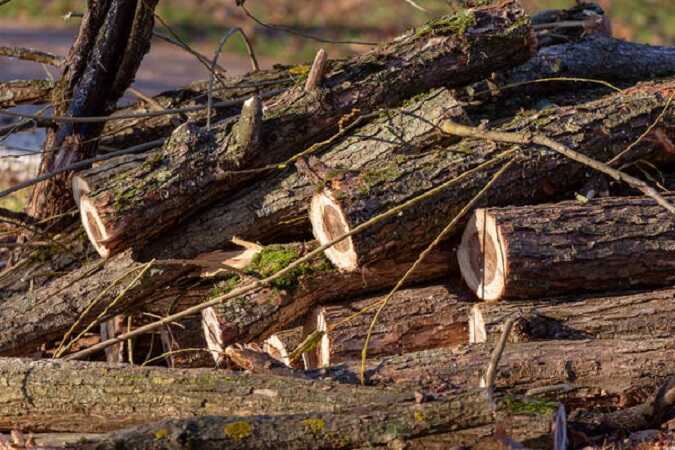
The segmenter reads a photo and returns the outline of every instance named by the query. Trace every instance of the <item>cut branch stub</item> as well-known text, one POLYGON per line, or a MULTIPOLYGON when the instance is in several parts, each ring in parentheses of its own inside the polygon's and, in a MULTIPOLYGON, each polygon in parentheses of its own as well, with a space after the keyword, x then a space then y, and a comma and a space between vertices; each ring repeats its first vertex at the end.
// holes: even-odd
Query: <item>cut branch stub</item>
MULTIPOLYGON (((464 233, 458 251, 458 260, 462 275, 468 286, 481 300, 492 301, 507 298, 534 298, 583 291, 605 291, 650 286, 671 286, 675 279, 672 262, 675 257, 675 217, 651 199, 643 197, 597 199, 584 204, 569 202, 531 206, 481 209, 476 210, 464 233)), ((664 197, 672 203, 675 198, 672 194, 664 197)))
POLYGON ((327 56, 326 52, 322 47, 317 53, 314 60, 309 73, 304 87, 305 91, 309 92, 317 88, 321 82, 324 76, 326 67, 327 60, 327 56))

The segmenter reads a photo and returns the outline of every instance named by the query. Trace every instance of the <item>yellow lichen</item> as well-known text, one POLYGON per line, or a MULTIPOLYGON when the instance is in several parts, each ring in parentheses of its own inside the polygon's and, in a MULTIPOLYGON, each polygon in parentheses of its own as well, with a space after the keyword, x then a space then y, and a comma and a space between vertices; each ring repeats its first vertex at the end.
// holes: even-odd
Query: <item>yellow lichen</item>
POLYGON ((310 66, 308 65, 300 65, 292 67, 288 70, 289 74, 297 76, 307 76, 310 70, 310 66))
POLYGON ((252 434, 252 427, 250 423, 243 421, 238 421, 225 425, 224 430, 225 435, 234 441, 238 442, 248 437, 252 434))
POLYGON ((420 411, 418 410, 414 412, 414 418, 416 422, 423 422, 425 421, 425 417, 422 411, 420 411))
POLYGON ((326 425, 325 421, 320 418, 310 418, 303 420, 303 424, 311 433, 316 434, 324 430, 326 425))
POLYGON ((164 439, 168 436, 169 433, 167 429, 163 428, 161 428, 154 432, 154 434, 155 440, 159 440, 164 439))

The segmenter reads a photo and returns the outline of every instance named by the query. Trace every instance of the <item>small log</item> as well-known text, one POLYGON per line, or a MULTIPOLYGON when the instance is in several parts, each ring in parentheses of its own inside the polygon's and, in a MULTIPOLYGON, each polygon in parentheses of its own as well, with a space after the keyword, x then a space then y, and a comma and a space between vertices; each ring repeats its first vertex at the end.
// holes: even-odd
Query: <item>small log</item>
POLYGON ((0 380, 4 402, 0 402, 0 432, 17 428, 33 432, 62 431, 89 432, 104 432, 167 418, 183 418, 218 414, 228 416, 267 415, 336 412, 362 405, 383 404, 415 401, 412 392, 393 389, 382 390, 342 385, 328 381, 316 381, 270 375, 243 375, 239 372, 217 371, 210 369, 174 369, 120 365, 116 364, 0 358, 0 380))
POLYGON ((280 361, 287 366, 300 369, 305 369, 309 368, 306 354, 303 354, 301 358, 296 361, 290 361, 289 356, 294 349, 303 341, 303 327, 299 326, 294 328, 277 332, 273 334, 264 341, 263 346, 263 350, 276 359, 280 361))
MULTIPOLYGON (((472 172, 468 171, 506 151, 507 145, 467 138, 452 146, 433 149, 420 154, 406 155, 379 169, 355 171, 331 178, 321 192, 314 194, 310 208, 310 218, 314 235, 322 245, 349 231, 367 220, 447 182, 461 175, 461 180, 389 219, 382 221, 326 250, 326 255, 337 267, 349 271, 395 255, 417 253, 431 242, 466 203, 476 195, 498 168, 498 164, 472 172)), ((664 109, 669 97, 675 92, 675 83, 671 80, 661 83, 649 83, 582 105, 547 109, 528 117, 517 117, 505 128, 522 132, 536 132, 554 139, 564 139, 575 150, 600 161, 607 161, 634 142, 664 109)), ((566 192, 585 181, 589 169, 556 153, 533 145, 518 147, 520 158, 498 181, 481 202, 493 206, 532 203, 566 192)), ((675 135, 675 111, 669 108, 663 123, 669 135, 675 135)), ((648 144, 639 149, 638 153, 647 152, 653 147, 648 144)))
MULTIPOLYGON (((398 354, 427 349, 465 344, 468 338, 468 314, 472 297, 468 292, 445 285, 434 285, 426 287, 401 290, 393 296, 382 311, 372 332, 368 350, 369 357, 398 354)), ((309 368, 326 367, 351 359, 359 359, 373 317, 380 304, 387 296, 383 295, 365 299, 318 307, 308 316, 305 325, 305 336, 319 330, 324 333, 312 356, 308 358, 311 364, 309 368)))
MULTIPOLYGON (((463 278, 471 290, 481 299, 489 301, 513 298, 534 298, 583 291, 606 291, 612 289, 632 289, 642 286, 671 286, 675 280, 672 262, 675 257, 675 217, 652 200, 645 197, 595 199, 585 204, 574 202, 520 207, 477 209, 464 232, 458 252, 458 259, 463 278)), ((675 200, 675 194, 667 197, 671 203, 675 200)))
POLYGON ((469 343, 495 342, 501 333, 501 325, 507 318, 517 314, 522 315, 513 327, 510 337, 510 342, 523 342, 540 339, 571 339, 584 337, 605 339, 633 337, 649 338, 666 337, 675 334, 675 289, 664 289, 655 291, 626 294, 618 294, 581 298, 577 296, 570 298, 546 299, 525 302, 477 303, 471 309, 469 323, 469 343))
MULTIPOLYGON (((497 392, 528 395, 563 401, 568 411, 602 408, 615 409, 639 405, 672 375, 672 361, 675 356, 675 341, 672 337, 645 340, 625 339, 548 341, 508 344, 497 367, 496 386, 497 392)), ((423 392, 441 394, 480 385, 494 346, 485 344, 473 344, 452 349, 442 348, 369 360, 366 373, 368 383, 377 386, 411 386, 423 392)), ((335 368, 323 369, 328 377, 348 383, 359 383, 360 360, 343 363, 335 368)))
POLYGON ((374 409, 362 406, 342 413, 316 413, 297 415, 230 417, 203 417, 184 420, 168 420, 114 433, 95 440, 78 444, 77 450, 112 450, 122 447, 130 449, 186 449, 197 448, 205 450, 227 449, 264 449, 281 448, 290 450, 323 449, 390 448, 413 439, 445 432, 450 438, 445 440, 462 444, 468 448, 484 448, 490 442, 502 447, 507 444, 511 448, 518 440, 541 449, 553 449, 553 443, 564 431, 553 431, 553 423, 564 421, 565 413, 554 401, 538 412, 529 414, 514 410, 513 403, 500 400, 495 408, 481 391, 471 391, 463 394, 414 405, 403 403, 379 405, 374 409), (498 420, 507 416, 508 426, 498 420), (508 430, 511 436, 500 434, 508 430))
MULTIPOLYGON (((201 311, 209 350, 221 356, 228 345, 263 340, 278 331, 288 327, 311 310, 314 305, 335 299, 377 291, 394 285, 410 266, 411 261, 393 259, 383 264, 371 266, 363 270, 346 274, 334 268, 323 257, 306 264, 289 276, 279 280, 270 287, 201 311)), ((260 251, 245 270, 261 276, 267 276, 281 269, 293 260, 314 248, 314 244, 269 245, 260 251)), ((430 255, 411 277, 409 283, 431 280, 447 275, 451 269, 451 252, 444 247, 430 255)), ((240 282, 237 277, 220 284, 214 288, 213 295, 219 295, 230 290, 240 282)))
POLYGON ((0 82, 0 108, 7 108, 22 104, 41 103, 45 103, 49 101, 49 96, 54 86, 54 82, 47 80, 14 80, 12 81, 0 82))
POLYGON ((362 116, 384 107, 395 106, 410 97, 444 85, 459 86, 482 78, 493 71, 503 69, 525 61, 534 47, 528 21, 523 12, 514 2, 501 7, 485 6, 457 15, 440 18, 366 54, 354 58, 340 69, 327 74, 320 88, 309 94, 300 85, 271 100, 266 106, 259 149, 242 153, 234 137, 232 121, 221 124, 215 134, 200 132, 193 127, 183 127, 176 131, 160 151, 151 152, 145 160, 124 171, 109 166, 110 174, 90 180, 87 171, 79 174, 91 188, 81 199, 81 217, 92 243, 104 258, 143 242, 201 207, 238 188, 257 176, 256 172, 234 173, 243 168, 257 168, 283 162, 300 150, 334 133, 345 115, 358 111, 362 116))

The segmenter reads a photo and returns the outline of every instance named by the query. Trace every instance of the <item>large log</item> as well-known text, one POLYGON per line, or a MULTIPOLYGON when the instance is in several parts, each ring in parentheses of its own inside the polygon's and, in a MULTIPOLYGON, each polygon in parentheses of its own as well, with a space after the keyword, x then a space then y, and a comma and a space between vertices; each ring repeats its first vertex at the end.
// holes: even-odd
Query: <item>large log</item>
POLYGON ((414 398, 413 393, 402 390, 384 390, 350 386, 342 386, 337 383, 276 376, 268 374, 247 376, 240 373, 208 369, 172 369, 96 363, 0 358, 0 382, 3 388, 0 394, 0 430, 5 431, 15 428, 33 432, 53 431, 102 432, 162 419, 214 415, 271 415, 304 413, 339 412, 353 406, 408 401, 414 398))
POLYGON ((582 298, 576 297, 550 299, 522 302, 477 303, 471 309, 469 323, 469 343, 495 342, 501 334, 502 325, 507 318, 517 314, 521 314, 511 331, 510 342, 520 342, 541 339, 600 338, 604 339, 634 337, 650 338, 657 337, 667 337, 675 333, 675 289, 665 289, 655 291, 626 294, 616 294, 582 298))
MULTIPOLYGON (((375 171, 354 171, 328 179, 322 191, 314 195, 310 209, 310 218, 315 237, 323 244, 347 232, 367 220, 461 175, 461 180, 392 217, 380 222, 328 249, 325 254, 339 269, 352 270, 393 255, 416 253, 434 239, 463 206, 481 189, 498 168, 498 163, 474 172, 467 171, 488 161, 510 148, 518 150, 519 157, 514 165, 501 176, 491 190, 480 200, 483 205, 496 205, 534 203, 568 191, 585 181, 589 169, 554 152, 535 145, 516 147, 475 139, 465 139, 456 145, 434 149, 420 154, 402 155, 396 161, 375 171)), ((582 105, 547 109, 530 116, 518 117, 499 129, 538 133, 564 142, 575 150, 600 161, 607 161, 618 154, 639 137, 664 109, 675 88, 675 82, 670 81, 649 83, 582 105)), ((675 112, 670 107, 663 122, 664 133, 675 137, 675 112)), ((655 145, 646 143, 637 153, 647 152, 655 145)))
MULTIPOLYGON (((133 80, 144 56, 150 48, 150 40, 154 23, 154 11, 157 1, 123 0, 105 0, 93 3, 84 15, 78 36, 71 47, 63 74, 52 94, 55 115, 64 115, 70 117, 102 116, 110 113, 133 80)), ((75 162, 92 157, 95 153, 103 123, 75 123, 67 121, 50 130, 44 143, 40 175, 64 168, 75 162)), ((69 190, 72 172, 66 171, 39 183, 34 188, 29 206, 30 215, 44 219, 64 214, 74 206, 69 190)))
MULTIPOLYGON (((273 333, 287 328, 304 315, 316 304, 336 299, 377 291, 394 285, 412 264, 410 260, 391 260, 383 264, 371 266, 363 270, 346 274, 334 268, 325 259, 321 258, 301 267, 292 274, 279 280, 273 286, 215 306, 204 309, 202 313, 207 343, 210 350, 221 355, 227 346, 234 343, 246 343, 267 338, 273 333)), ((263 277, 278 271, 313 247, 302 244, 270 245, 263 249, 246 269, 263 277)), ((409 283, 431 280, 445 276, 452 270, 450 250, 443 248, 430 255, 410 278, 409 283)), ((219 295, 235 287, 239 281, 235 278, 215 287, 212 295, 219 295)))
POLYGON ((144 303, 162 299, 166 297, 173 298, 180 294, 181 287, 171 283, 191 274, 198 274, 200 267, 188 262, 155 262, 151 264, 135 262, 127 252, 107 261, 105 265, 95 261, 54 280, 43 287, 32 292, 16 294, 4 300, 0 309, 0 355, 24 355, 32 353, 37 346, 61 338, 71 327, 77 332, 90 325, 95 325, 118 314, 141 308, 144 303), (133 282, 138 275, 138 280, 133 282))
MULTIPOLYGON (((534 298, 583 291, 606 291, 612 289, 631 289, 643 286, 671 286, 675 280, 673 262, 675 255, 675 217, 653 200, 645 197, 595 199, 583 204, 576 202, 519 207, 477 209, 464 232, 458 252, 458 259, 463 277, 471 290, 481 299, 490 301, 512 298, 534 298)), ((665 197, 672 203, 675 195, 665 197)))
POLYGON ((273 99, 266 105, 262 125, 249 130, 245 119, 236 124, 230 121, 220 125, 213 135, 186 126, 174 133, 161 151, 151 153, 145 160, 122 172, 113 168, 107 177, 101 176, 99 167, 93 180, 84 172, 74 182, 89 186, 90 190, 80 198, 83 223, 88 224, 90 238, 102 256, 109 256, 157 234, 187 215, 255 177, 255 173, 237 171, 280 163, 308 145, 335 132, 343 116, 356 113, 363 115, 384 107, 394 106, 407 98, 442 85, 457 86, 481 79, 490 73, 525 61, 530 55, 533 45, 529 20, 514 2, 501 7, 488 6, 437 19, 353 60, 339 69, 326 74, 317 88, 308 92, 298 86, 273 99), (255 133, 258 145, 248 145, 247 132, 255 133))
MULTIPOLYGON (((560 399, 569 411, 581 409, 630 407, 641 403, 659 387, 674 371, 672 361, 675 356, 675 338, 647 339, 572 340, 531 342, 507 345, 498 366, 495 389, 517 395, 527 393, 550 399, 560 399)), ((366 378, 370 384, 383 386, 395 384, 413 386, 422 392, 439 393, 480 386, 492 352, 492 345, 474 344, 452 349, 436 349, 370 360, 367 365, 366 378)), ((349 383, 358 383, 361 361, 353 361, 326 370, 327 376, 349 383)))
MULTIPOLYGON (((239 193, 233 198, 222 199, 169 232, 156 238, 140 251, 141 258, 188 258, 226 246, 234 235, 251 241, 269 243, 279 239, 289 241, 308 238, 304 233, 309 200, 315 191, 314 185, 303 177, 299 177, 292 167, 283 172, 258 182, 239 193)), ((502 86, 553 77, 587 78, 612 82, 632 82, 675 74, 674 49, 626 42, 596 35, 578 42, 563 44, 539 50, 538 54, 524 65, 499 74, 502 86)), ((321 156, 321 162, 327 166, 355 170, 365 170, 388 165, 402 146, 395 138, 402 136, 412 154, 421 144, 415 141, 431 124, 423 120, 435 121, 431 93, 366 124, 360 127, 343 141, 327 148, 321 156)), ((501 115, 506 103, 516 108, 527 107, 541 99, 541 95, 532 95, 533 91, 551 93, 569 88, 569 82, 537 82, 513 89, 490 90, 487 86, 473 86, 471 119, 501 115), (478 92, 495 95, 486 97, 478 92)), ((591 84, 596 90, 589 100, 607 93, 607 89, 597 89, 598 84, 591 84)), ((447 111, 459 121, 462 112, 458 106, 447 111)), ((444 94, 449 105, 457 102, 448 94, 444 94)), ((445 142, 439 135, 438 146, 445 142)), ((575 95, 572 103, 579 102, 575 95)))
MULTIPOLYGON (((404 289, 397 292, 389 301, 383 310, 371 332, 368 351, 370 357, 398 354, 427 349, 464 344, 468 341, 468 315, 473 297, 467 291, 444 285, 404 289)), ((325 367, 347 360, 359 359, 372 321, 376 311, 386 296, 380 295, 361 300, 321 306, 308 315, 305 324, 305 334, 308 335, 316 331, 324 332, 314 352, 309 358, 310 368, 325 367)))
POLYGON ((404 403, 380 405, 375 409, 358 407, 340 414, 318 413, 269 417, 258 416, 244 417, 205 417, 182 420, 168 420, 114 433, 99 439, 68 447, 73 450, 140 449, 204 449, 309 449, 401 448, 408 440, 445 432, 446 442, 469 448, 491 448, 485 445, 494 445, 498 448, 525 448, 517 445, 520 441, 529 447, 544 449, 554 449, 553 441, 560 441, 566 430, 559 425, 565 424, 565 411, 554 402, 547 404, 535 413, 528 413, 519 408, 528 401, 520 403, 500 401, 496 408, 481 391, 472 391, 467 393, 414 405, 404 403))

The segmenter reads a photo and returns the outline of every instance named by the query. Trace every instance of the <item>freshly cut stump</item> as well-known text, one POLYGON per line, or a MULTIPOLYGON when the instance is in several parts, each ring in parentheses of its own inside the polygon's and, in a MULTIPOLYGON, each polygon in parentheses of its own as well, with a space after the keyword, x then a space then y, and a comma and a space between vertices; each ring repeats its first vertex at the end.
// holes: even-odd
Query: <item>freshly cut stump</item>
MULTIPOLYGON (((653 200, 645 197, 594 199, 586 204, 575 202, 519 207, 476 209, 464 233, 458 251, 458 261, 462 275, 468 286, 480 299, 488 301, 518 298, 534 298, 586 291, 607 291, 653 286, 671 286, 675 281, 675 217, 653 200)), ((673 204, 675 195, 670 194, 665 198, 673 204)))
POLYGON ((303 327, 299 326, 294 328, 277 332, 272 335, 264 341, 263 346, 264 351, 274 358, 280 361, 287 366, 297 368, 308 369, 306 357, 304 353, 301 358, 296 361, 290 361, 289 357, 292 352, 303 340, 303 327))

